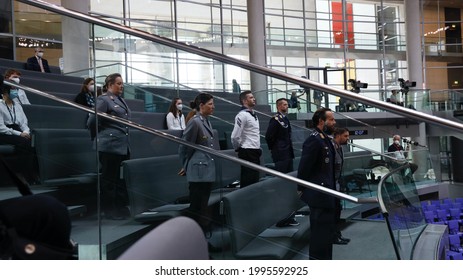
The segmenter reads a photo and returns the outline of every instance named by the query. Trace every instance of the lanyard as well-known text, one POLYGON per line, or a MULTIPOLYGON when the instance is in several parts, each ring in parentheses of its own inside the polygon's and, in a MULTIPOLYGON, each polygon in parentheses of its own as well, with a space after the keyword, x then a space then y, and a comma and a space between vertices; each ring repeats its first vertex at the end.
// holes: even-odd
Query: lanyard
POLYGON ((11 118, 12 123, 15 124, 16 122, 16 115, 14 103, 13 101, 13 114, 12 113, 10 109, 6 103, 4 103, 7 108, 11 118), (14 117, 13 115, 14 114, 14 117))

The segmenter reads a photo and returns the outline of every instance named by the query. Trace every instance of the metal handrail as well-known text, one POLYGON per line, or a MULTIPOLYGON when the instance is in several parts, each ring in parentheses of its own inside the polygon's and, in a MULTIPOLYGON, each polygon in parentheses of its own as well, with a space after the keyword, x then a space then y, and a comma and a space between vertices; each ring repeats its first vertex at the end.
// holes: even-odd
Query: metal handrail
POLYGON ((154 35, 144 31, 138 30, 119 24, 98 18, 39 0, 16 0, 20 2, 62 15, 117 31, 141 38, 173 48, 215 60, 242 68, 254 72, 296 84, 303 87, 311 88, 360 102, 365 104, 396 113, 400 115, 414 119, 418 121, 426 121, 430 123, 452 129, 463 133, 463 123, 459 123, 406 108, 382 101, 377 100, 356 94, 346 90, 337 89, 324 84, 312 81, 296 76, 245 61, 230 57, 216 52, 182 43, 166 38, 154 35))
POLYGON ((5 79, 4 84, 18 88, 44 97, 86 112, 93 114, 97 114, 98 116, 108 120, 115 121, 126 126, 140 130, 172 141, 207 153, 239 164, 274 176, 282 178, 297 184, 306 188, 314 189, 323 193, 348 201, 359 204, 374 203, 378 202, 376 198, 358 198, 312 183, 300 179, 275 170, 258 165, 221 152, 217 150, 204 146, 191 143, 180 138, 159 130, 144 126, 132 121, 117 117, 106 113, 96 112, 96 108, 92 110, 92 109, 74 102, 60 98, 33 88, 18 84, 5 79))

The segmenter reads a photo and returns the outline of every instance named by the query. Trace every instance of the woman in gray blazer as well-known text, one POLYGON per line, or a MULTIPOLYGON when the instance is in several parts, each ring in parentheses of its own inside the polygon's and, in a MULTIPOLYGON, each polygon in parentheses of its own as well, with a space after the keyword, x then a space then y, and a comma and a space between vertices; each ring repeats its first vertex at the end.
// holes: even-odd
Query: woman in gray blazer
MULTIPOLYGON (((101 168, 101 175, 102 181, 101 186, 102 192, 101 199, 102 211, 104 211, 105 218, 119 220, 129 218, 130 214, 127 207, 128 203, 128 196, 126 187, 123 180, 121 180, 119 174, 122 161, 130 159, 129 132, 129 128, 122 124, 107 119, 99 118, 97 143, 101 168)), ((120 74, 115 73, 108 76, 103 87, 104 94, 98 97, 96 104, 97 111, 106 113, 124 119, 130 120, 131 112, 126 103, 122 97, 123 91, 123 81, 120 74)), ((95 115, 91 115, 88 121, 88 126, 91 130, 95 128, 95 115)))
MULTIPOLYGON (((179 175, 186 176, 189 183, 189 191, 190 201, 189 214, 203 229, 207 233, 210 222, 210 218, 208 212, 208 202, 212 187, 216 179, 216 170, 215 161, 210 154, 182 145, 179 149, 180 158, 183 164, 183 168, 179 171, 179 175)), ((213 96, 205 93, 200 93, 195 99, 197 113, 187 124, 182 137, 186 141, 205 146, 214 149, 219 149, 214 138, 213 130, 208 117, 213 114, 214 108, 213 96)))

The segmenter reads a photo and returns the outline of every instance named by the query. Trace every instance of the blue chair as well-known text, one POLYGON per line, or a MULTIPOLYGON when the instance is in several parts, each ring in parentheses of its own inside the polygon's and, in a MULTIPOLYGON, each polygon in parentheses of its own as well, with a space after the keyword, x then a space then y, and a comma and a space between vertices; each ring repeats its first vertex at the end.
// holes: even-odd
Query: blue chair
POLYGON ((453 206, 450 204, 442 204, 438 207, 440 208, 438 209, 445 210, 448 212, 449 212, 449 209, 453 206))
POLYGON ((442 221, 444 222, 448 220, 447 211, 445 210, 438 209, 437 212, 437 221, 442 221))
POLYGON ((428 205, 426 208, 427 211, 431 211, 436 212, 437 208, 437 206, 435 205, 428 205))
POLYGON ((453 220, 459 220, 461 216, 461 209, 459 208, 451 208, 449 209, 450 219, 453 220))
POLYGON ((449 220, 447 224, 448 224, 449 234, 454 235, 458 235, 459 231, 459 221, 457 220, 449 220))
POLYGON ((449 235, 449 247, 451 251, 458 252, 463 252, 463 248, 461 247, 461 243, 459 235, 449 235))
POLYGON ((428 223, 434 223, 435 219, 435 216, 433 211, 424 211, 425 217, 425 221, 428 223))
POLYGON ((423 210, 427 210, 427 206, 429 205, 428 201, 421 201, 420 203, 423 210))
POLYGON ((450 198, 447 198, 443 200, 443 203, 446 204, 451 204, 455 201, 454 200, 450 198))
POLYGON ((452 204, 452 208, 457 208, 461 210, 463 204, 462 203, 458 203, 456 202, 452 204))
POLYGON ((440 206, 441 203, 440 200, 431 200, 431 205, 435 205, 436 207, 440 206))
POLYGON ((459 204, 463 205, 463 198, 455 198, 455 203, 461 203, 459 204))
POLYGON ((447 259, 450 260, 463 260, 463 254, 459 252, 449 251, 448 251, 446 255, 447 255, 447 259))

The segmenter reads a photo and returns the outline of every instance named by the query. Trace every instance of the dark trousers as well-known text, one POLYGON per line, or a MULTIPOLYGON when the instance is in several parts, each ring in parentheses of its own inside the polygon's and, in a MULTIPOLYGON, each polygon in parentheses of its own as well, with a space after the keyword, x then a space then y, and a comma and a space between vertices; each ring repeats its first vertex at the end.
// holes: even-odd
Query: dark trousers
POLYGON ((124 215, 127 211, 124 207, 128 205, 128 196, 126 187, 124 181, 120 177, 120 168, 122 161, 130 159, 130 155, 121 155, 104 152, 99 152, 99 158, 101 165, 101 202, 102 208, 105 214, 120 216, 118 215, 124 215))
POLYGON ((335 221, 335 209, 310 207, 310 222, 311 232, 309 240, 309 253, 310 259, 323 260, 332 260, 332 255, 333 241, 336 228, 335 221))
POLYGON ((288 173, 292 171, 293 171, 293 159, 288 159, 284 160, 274 160, 275 170, 284 173, 288 173))
MULTIPOLYGON (((247 167, 241 166, 240 186, 241 188, 250 185, 259 181, 260 175, 259 171, 247 167)), ((260 157, 262 153, 261 149, 248 149, 240 148, 238 151, 238 156, 239 158, 256 164, 260 164, 260 157)))
POLYGON ((197 222, 206 233, 210 224, 210 216, 208 204, 209 199, 211 191, 213 184, 212 182, 189 182, 189 190, 190 204, 187 215, 197 222))
POLYGON ((9 165, 13 171, 20 174, 30 183, 38 179, 38 167, 37 158, 34 150, 31 146, 31 140, 20 136, 14 135, 10 135, 0 134, 0 144, 9 144, 15 146, 15 154, 11 156, 5 157, 5 160, 9 165))
POLYGON ((342 207, 341 200, 337 198, 336 197, 335 208, 335 220, 336 226, 335 239, 342 236, 340 228, 341 228, 341 218, 342 207))

